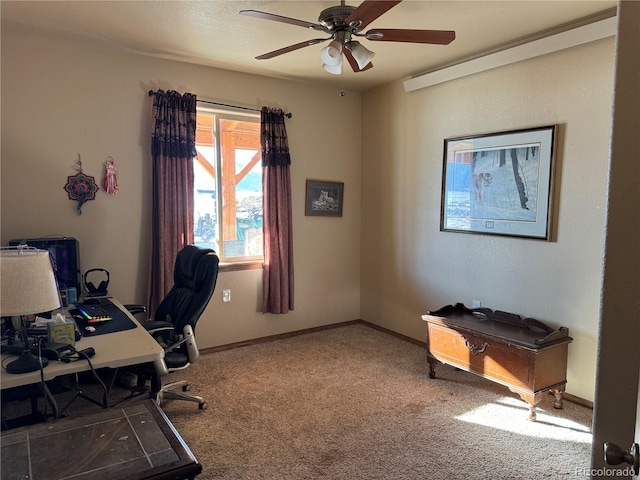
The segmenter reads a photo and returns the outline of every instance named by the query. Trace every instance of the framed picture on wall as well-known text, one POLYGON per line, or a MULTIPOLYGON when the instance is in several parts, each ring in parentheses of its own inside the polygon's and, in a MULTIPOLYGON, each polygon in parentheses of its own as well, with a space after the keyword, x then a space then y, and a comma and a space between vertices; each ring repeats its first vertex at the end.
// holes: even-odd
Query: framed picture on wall
POLYGON ((340 182, 313 180, 306 179, 306 202, 305 215, 310 216, 329 216, 342 217, 343 207, 344 183, 340 182))
POLYGON ((440 231, 502 235, 549 240, 552 208, 553 176, 556 150, 557 124, 527 129, 487 134, 449 138, 444 140, 441 216, 440 231))

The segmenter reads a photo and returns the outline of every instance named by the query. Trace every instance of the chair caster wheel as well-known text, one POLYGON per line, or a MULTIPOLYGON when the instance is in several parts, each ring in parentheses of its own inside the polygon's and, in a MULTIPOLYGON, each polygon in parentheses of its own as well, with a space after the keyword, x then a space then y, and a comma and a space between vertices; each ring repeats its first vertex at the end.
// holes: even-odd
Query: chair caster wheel
POLYGON ((191 390, 191 386, 187 384, 182 387, 182 391, 186 392, 191 390))
POLYGON ((207 409, 208 405, 207 402, 202 402, 204 403, 199 404, 199 408, 200 410, 204 410, 207 409))

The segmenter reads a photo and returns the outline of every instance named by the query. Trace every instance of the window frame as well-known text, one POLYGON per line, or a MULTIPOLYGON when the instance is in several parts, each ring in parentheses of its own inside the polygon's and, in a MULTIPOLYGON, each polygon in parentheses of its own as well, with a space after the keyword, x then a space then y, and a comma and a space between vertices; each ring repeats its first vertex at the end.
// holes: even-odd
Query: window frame
MULTIPOLYGON (((212 134, 214 139, 215 157, 214 171, 216 176, 215 181, 215 205, 218 228, 216 234, 217 252, 220 257, 220 269, 225 270, 245 270, 262 268, 264 261, 264 255, 226 256, 223 237, 224 224, 223 220, 224 206, 223 198, 224 194, 224 187, 222 163, 222 141, 220 133, 220 125, 223 120, 246 122, 260 124, 260 113, 240 113, 222 108, 214 108, 209 106, 197 105, 196 112, 198 117, 200 114, 213 116, 212 134)), ((200 161, 195 157, 194 162, 200 161)), ((194 196, 197 191, 194 187, 194 196)), ((264 224, 261 229, 264 233, 264 224)), ((196 148, 200 145, 196 142, 196 148)), ((260 152, 260 146, 257 151, 260 152)), ((260 194, 263 197, 262 190, 260 194)))

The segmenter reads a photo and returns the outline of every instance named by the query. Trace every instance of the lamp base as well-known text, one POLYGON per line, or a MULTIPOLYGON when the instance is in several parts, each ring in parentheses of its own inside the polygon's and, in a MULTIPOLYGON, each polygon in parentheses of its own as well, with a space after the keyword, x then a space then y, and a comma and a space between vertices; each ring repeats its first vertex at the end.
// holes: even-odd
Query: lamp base
POLYGON ((36 371, 47 366, 49 362, 47 358, 43 357, 40 358, 32 354, 30 350, 25 350, 18 359, 6 365, 6 373, 17 374, 26 373, 36 371))

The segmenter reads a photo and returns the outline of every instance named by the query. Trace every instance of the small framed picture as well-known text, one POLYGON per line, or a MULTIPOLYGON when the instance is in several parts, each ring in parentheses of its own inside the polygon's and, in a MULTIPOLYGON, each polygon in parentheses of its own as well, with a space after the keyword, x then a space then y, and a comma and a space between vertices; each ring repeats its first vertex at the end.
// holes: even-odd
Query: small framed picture
POLYGON ((479 135, 450 138, 444 140, 444 161, 443 168, 440 231, 489 234, 549 240, 552 208, 553 176, 556 151, 557 125, 479 135))
POLYGON ((312 180, 306 180, 306 202, 305 215, 310 216, 329 216, 342 217, 343 207, 344 183, 339 182, 312 180))

